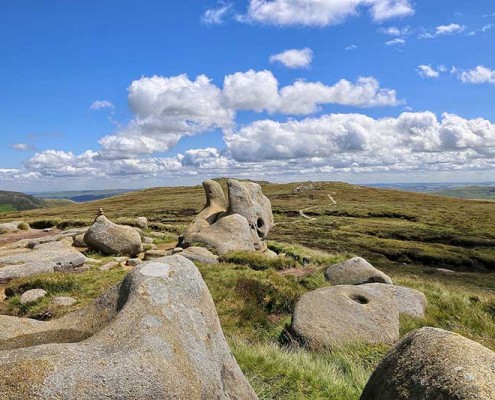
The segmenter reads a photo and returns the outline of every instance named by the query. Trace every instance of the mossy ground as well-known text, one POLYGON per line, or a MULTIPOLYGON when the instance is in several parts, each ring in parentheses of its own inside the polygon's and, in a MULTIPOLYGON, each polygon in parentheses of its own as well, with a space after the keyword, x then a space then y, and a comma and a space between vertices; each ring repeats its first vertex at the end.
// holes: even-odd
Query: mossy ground
MULTIPOLYGON (((387 350, 388 346, 363 346, 343 348, 331 353, 319 353, 281 343, 280 339, 296 302, 304 292, 327 285, 323 273, 326 266, 353 255, 363 256, 392 277, 395 283, 420 290, 425 293, 429 303, 425 319, 401 318, 401 335, 423 326, 434 326, 457 332, 495 350, 495 274, 484 272, 493 270, 495 263, 495 203, 467 201, 386 190, 363 188, 337 183, 317 184, 317 190, 299 193, 292 192, 297 185, 264 185, 264 191, 272 201, 277 224, 270 234, 269 248, 287 256, 275 261, 257 255, 238 253, 225 256, 219 265, 198 265, 214 299, 225 334, 240 365, 261 399, 357 399, 374 367, 387 350), (458 270, 453 274, 444 274, 438 267, 458 270), (310 219, 300 217, 301 208, 310 219), (328 197, 329 193, 338 204, 333 204, 328 197)), ((203 199, 202 188, 164 188, 132 193, 96 202, 48 210, 38 210, 1 217, 6 219, 47 220, 70 225, 72 221, 91 221, 97 208, 102 206, 109 217, 131 219, 142 215, 147 216, 154 229, 170 232, 170 240, 185 226, 202 207, 203 199)), ((69 295, 79 300, 73 308, 82 307, 124 276, 125 270, 100 271, 96 268, 77 275, 51 274, 11 282, 7 288, 14 291, 29 285, 48 289, 50 296, 69 295)), ((42 315, 47 310, 57 317, 63 310, 50 310, 50 298, 23 309, 18 306, 18 298, 14 296, 0 306, 0 312, 28 316, 42 315)))

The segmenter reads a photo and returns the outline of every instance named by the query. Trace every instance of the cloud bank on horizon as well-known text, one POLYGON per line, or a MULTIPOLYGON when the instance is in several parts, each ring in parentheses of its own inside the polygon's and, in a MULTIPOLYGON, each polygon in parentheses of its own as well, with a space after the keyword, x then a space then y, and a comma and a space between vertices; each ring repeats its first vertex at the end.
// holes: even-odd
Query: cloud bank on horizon
MULTIPOLYGON (((485 57, 465 58, 462 64, 443 50, 444 63, 427 60, 429 53, 417 50, 417 46, 432 46, 429 51, 441 40, 475 40, 491 33, 493 24, 480 20, 492 17, 489 10, 479 9, 479 22, 431 21, 428 26, 413 25, 409 19, 420 15, 425 7, 408 0, 270 0, 250 0, 244 2, 244 9, 229 2, 212 3, 211 7, 196 16, 198 25, 209 32, 231 26, 254 31, 261 29, 275 35, 284 30, 295 31, 276 51, 263 50, 264 66, 256 65, 231 70, 212 79, 207 71, 183 70, 176 74, 145 74, 127 84, 128 112, 124 122, 115 122, 115 115, 124 108, 118 100, 103 91, 104 97, 95 92, 93 100, 85 106, 89 119, 104 114, 113 127, 96 133, 73 148, 57 147, 55 141, 45 146, 21 139, 9 143, 10 150, 20 154, 33 153, 18 166, 0 165, 0 187, 29 187, 36 181, 55 187, 105 185, 112 180, 140 186, 155 183, 197 181, 205 177, 232 175, 276 180, 352 178, 369 176, 377 179, 394 180, 388 176, 434 179, 458 177, 465 172, 466 179, 486 179, 495 168, 495 115, 483 113, 466 117, 462 111, 462 99, 452 108, 430 110, 416 106, 415 96, 424 96, 415 87, 437 91, 442 84, 454 91, 472 90, 493 91, 495 82, 495 60, 488 48, 485 57), (361 71, 369 68, 369 72, 337 77, 324 75, 325 56, 318 43, 300 39, 309 30, 329 30, 348 24, 373 26, 375 51, 398 59, 396 69, 411 45, 417 53, 418 65, 400 73, 407 76, 409 87, 397 88, 390 84, 389 74, 394 72, 380 61, 360 64, 361 71)), ((359 44, 354 41, 341 44, 340 62, 353 64, 353 54, 372 44, 359 44)))

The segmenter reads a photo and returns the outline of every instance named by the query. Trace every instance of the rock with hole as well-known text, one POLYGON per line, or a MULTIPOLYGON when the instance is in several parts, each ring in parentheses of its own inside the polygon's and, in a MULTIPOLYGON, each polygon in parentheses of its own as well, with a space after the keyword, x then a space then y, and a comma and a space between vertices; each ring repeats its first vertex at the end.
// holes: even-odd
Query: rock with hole
POLYGON ((227 181, 228 191, 228 206, 221 185, 211 180, 203 182, 207 200, 205 206, 179 240, 179 247, 186 248, 198 244, 211 250, 218 254, 222 255, 232 251, 266 251, 266 238, 274 223, 270 200, 262 192, 260 185, 252 182, 240 182, 231 178, 227 181))
POLYGON ((400 315, 406 315, 418 318, 424 318, 427 305, 426 296, 421 292, 410 288, 394 285, 379 283, 363 284, 361 287, 370 293, 377 292, 385 292, 392 296, 397 303, 400 315))
POLYGON ((371 292, 360 286, 343 285, 318 289, 304 294, 296 305, 289 331, 296 340, 313 349, 333 349, 347 345, 370 344, 391 344, 399 339, 399 312, 397 302, 389 293, 375 291, 371 292))

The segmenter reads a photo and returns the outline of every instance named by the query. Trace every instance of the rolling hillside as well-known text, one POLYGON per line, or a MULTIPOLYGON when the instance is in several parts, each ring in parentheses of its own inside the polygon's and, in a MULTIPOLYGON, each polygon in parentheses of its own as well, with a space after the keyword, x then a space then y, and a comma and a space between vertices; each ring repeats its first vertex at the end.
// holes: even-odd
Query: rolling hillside
MULTIPOLYGON (((365 187, 335 182, 325 182, 309 186, 298 183, 282 184, 262 183, 263 189, 272 202, 276 222, 276 226, 270 233, 271 240, 284 241, 331 252, 343 252, 362 255, 380 264, 431 266, 470 271, 486 271, 495 269, 495 203, 487 201, 468 201, 431 195, 365 187), (305 186, 312 187, 304 191, 305 186)), ((204 197, 202 186, 184 187, 156 188, 122 195, 102 200, 51 209, 42 209, 1 215, 0 220, 23 219, 31 223, 46 225, 61 223, 65 226, 88 224, 92 221, 98 208, 103 207, 109 218, 123 220, 143 215, 153 222, 173 226, 178 230, 190 222, 203 205, 204 197)))
POLYGON ((8 211, 19 210, 17 211, 30 210, 40 208, 44 206, 43 201, 33 196, 18 192, 4 191, 0 191, 0 210, 8 211))

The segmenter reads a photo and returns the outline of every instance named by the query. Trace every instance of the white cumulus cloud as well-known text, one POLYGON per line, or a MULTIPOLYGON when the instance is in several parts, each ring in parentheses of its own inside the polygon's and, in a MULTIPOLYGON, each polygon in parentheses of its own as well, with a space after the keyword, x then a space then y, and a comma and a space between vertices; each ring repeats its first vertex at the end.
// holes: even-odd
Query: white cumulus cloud
POLYGON ((466 30, 466 26, 455 23, 444 25, 440 25, 435 28, 434 32, 425 32, 418 35, 418 38, 423 39, 431 39, 439 36, 443 36, 459 34, 466 30))
POLYGON ((113 109, 115 108, 113 104, 110 101, 106 100, 96 100, 91 104, 90 109, 93 110, 109 109, 113 109))
POLYGON ((458 72, 458 69, 454 70, 454 74, 457 74, 458 78, 464 83, 477 84, 482 84, 486 83, 495 84, 495 70, 493 70, 483 66, 479 66, 467 71, 458 72))
POLYGON ((417 70, 418 74, 423 78, 437 78, 440 76, 440 72, 443 72, 436 69, 430 65, 418 65, 417 70))
POLYGON ((295 69, 298 68, 308 68, 311 64, 313 57, 313 51, 309 48, 302 49, 292 49, 270 56, 270 63, 278 62, 289 68, 295 69))
POLYGON ((325 26, 338 24, 343 22, 349 17, 357 15, 361 7, 367 7, 372 18, 376 22, 381 22, 388 19, 412 15, 415 11, 410 0, 317 0, 250 0, 247 14, 244 18, 250 21, 282 26, 296 25, 309 26, 325 26))
POLYGON ((279 88, 279 82, 270 71, 258 71, 250 70, 225 76, 222 89, 212 83, 208 77, 201 75, 192 81, 185 75, 170 77, 155 76, 134 81, 129 88, 129 104, 136 117, 113 134, 101 138, 99 142, 102 148, 99 157, 113 159, 133 158, 141 154, 150 154, 167 151, 174 147, 181 138, 219 129, 227 132, 234 128, 236 113, 241 110, 299 115, 309 114, 319 111, 321 106, 327 104, 336 104, 359 107, 392 106, 400 103, 394 90, 380 87, 379 81, 372 77, 359 77, 355 83, 345 80, 341 80, 332 86, 319 82, 296 81, 291 85, 279 88))
POLYGON ((388 46, 404 45, 406 42, 406 40, 402 38, 396 38, 386 42, 384 43, 388 46))
POLYGON ((209 9, 205 11, 201 18, 201 22, 207 25, 219 25, 224 22, 224 18, 228 15, 232 8, 232 4, 220 2, 218 7, 209 9))

